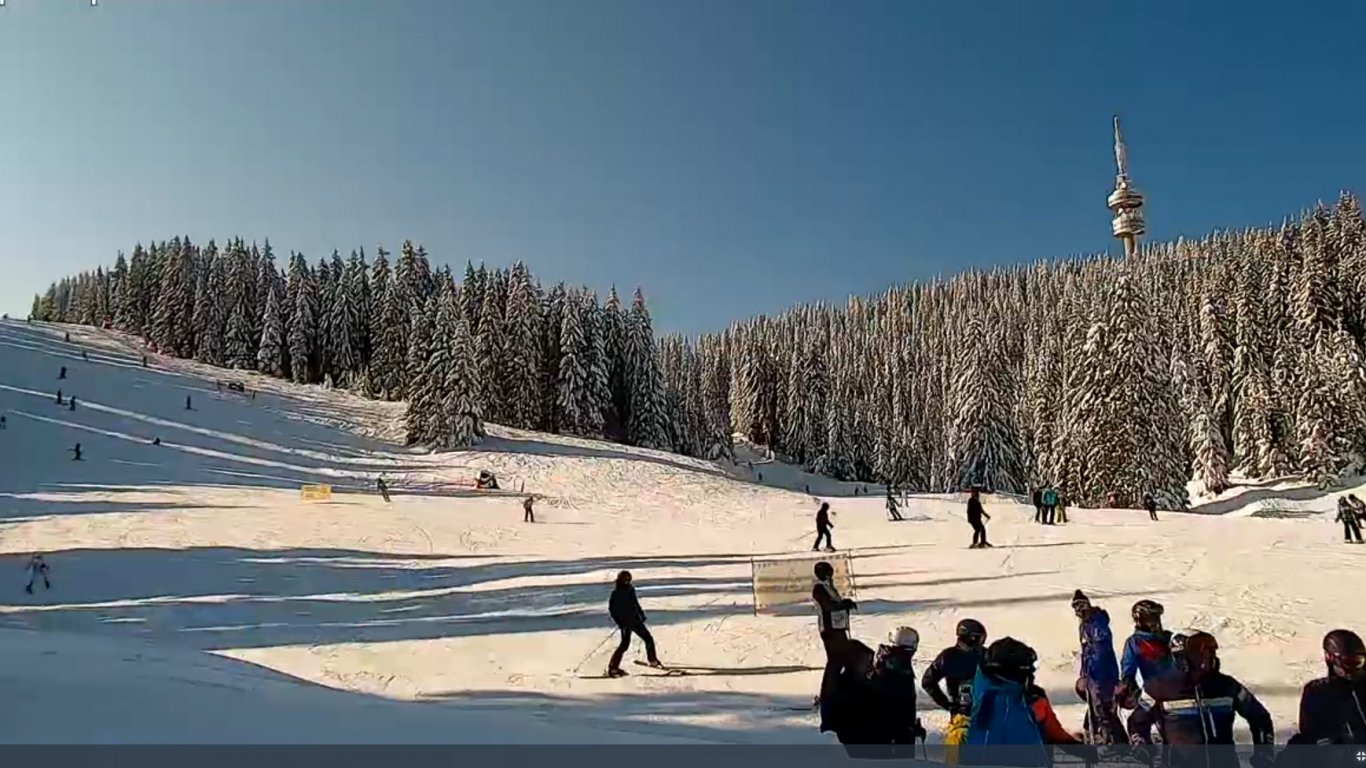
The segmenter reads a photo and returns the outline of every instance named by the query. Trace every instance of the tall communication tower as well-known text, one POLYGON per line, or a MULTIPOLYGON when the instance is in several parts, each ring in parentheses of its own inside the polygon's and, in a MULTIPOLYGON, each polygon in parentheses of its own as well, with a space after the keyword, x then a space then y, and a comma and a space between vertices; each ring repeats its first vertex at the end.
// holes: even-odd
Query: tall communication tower
POLYGON ((1123 242, 1126 258, 1134 256, 1137 252, 1140 238, 1145 232, 1145 221, 1143 213, 1144 197, 1132 184, 1128 172, 1127 149, 1122 136, 1119 118, 1116 114, 1113 119, 1114 133, 1114 150, 1117 169, 1115 188, 1108 197, 1107 204, 1113 215, 1112 224, 1112 234, 1123 242))

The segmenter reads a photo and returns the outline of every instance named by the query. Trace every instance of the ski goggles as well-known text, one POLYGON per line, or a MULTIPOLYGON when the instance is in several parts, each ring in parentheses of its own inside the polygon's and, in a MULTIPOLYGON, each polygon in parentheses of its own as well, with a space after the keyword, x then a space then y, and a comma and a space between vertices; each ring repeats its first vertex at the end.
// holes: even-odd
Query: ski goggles
POLYGON ((1350 674, 1359 672, 1366 668, 1366 654, 1329 654, 1326 659, 1330 665, 1341 669, 1350 674))

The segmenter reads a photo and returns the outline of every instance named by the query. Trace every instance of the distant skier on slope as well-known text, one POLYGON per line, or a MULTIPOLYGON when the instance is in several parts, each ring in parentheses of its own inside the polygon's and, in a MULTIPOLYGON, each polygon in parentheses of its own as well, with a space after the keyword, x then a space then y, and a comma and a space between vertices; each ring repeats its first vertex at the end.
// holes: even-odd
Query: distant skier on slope
POLYGON ((941 651, 926 669, 921 680, 921 687, 939 707, 949 712, 950 717, 944 738, 945 746, 951 748, 945 760, 951 764, 957 760, 957 748, 966 738, 972 701, 972 683, 984 657, 987 630, 979 621, 969 618, 959 621, 955 629, 956 644, 941 651))
POLYGON ((1134 735, 1133 744, 1151 744, 1148 734, 1154 724, 1169 750, 1169 765, 1179 768, 1236 768, 1241 763, 1235 750, 1182 749, 1192 746, 1232 745, 1235 714, 1244 718, 1250 728, 1254 749, 1250 764, 1255 768, 1267 768, 1274 764, 1274 727, 1270 715, 1260 702, 1237 680, 1221 672, 1217 654, 1218 644, 1213 636, 1204 632, 1195 632, 1188 636, 1176 635, 1171 639, 1176 671, 1153 682, 1147 688, 1157 703, 1148 711, 1135 713, 1139 726, 1134 735))
POLYGON ((987 532, 983 520, 991 520, 990 515, 986 513, 981 501, 979 489, 973 488, 970 493, 970 497, 967 506, 967 519, 973 530, 973 536, 970 548, 989 548, 993 546, 987 541, 987 532))
POLYGON ((1054 525, 1058 500, 1058 495, 1056 490, 1050 486, 1044 489, 1042 496, 1043 508, 1043 521, 1045 525, 1054 525))
POLYGON ((535 522, 534 509, 534 497, 529 496, 523 501, 524 515, 524 522, 533 523, 535 522))
POLYGON ((41 554, 34 554, 27 563, 26 568, 28 575, 28 579, 25 591, 29 594, 33 594, 33 588, 37 579, 41 578, 45 589, 49 590, 51 589, 49 576, 50 570, 48 565, 41 554))
POLYGON ((70 399, 68 405, 68 409, 75 412, 77 404, 77 398, 73 395, 70 399))
POLYGON ((381 476, 376 479, 376 486, 385 503, 390 503, 390 498, 387 485, 383 477, 381 476))
POLYGON ((187 395, 185 401, 185 410, 193 410, 192 405, 192 400, 191 396, 187 395))
POLYGON ((1119 682, 1119 670, 1113 647, 1113 641, 1108 613, 1101 608, 1092 605, 1088 597, 1080 590, 1076 590, 1070 605, 1079 622, 1079 635, 1081 650, 1079 675, 1076 685, 1077 695, 1089 705, 1084 724, 1092 743, 1107 744, 1123 744, 1129 741, 1116 712, 1115 692, 1119 682))
POLYGON ((817 609, 819 634, 826 654, 826 663, 822 677, 819 697, 821 725, 820 730, 824 732, 833 728, 830 710, 831 695, 850 652, 850 612, 857 609, 857 602, 841 596, 834 582, 834 567, 828 562, 822 561, 815 564, 813 569, 814 581, 811 596, 817 609))
POLYGON ((893 486, 889 484, 886 489, 886 507, 891 521, 903 521, 904 519, 900 514, 899 509, 899 505, 895 496, 895 492, 893 486))
POLYGON ((1356 512, 1346 497, 1339 497, 1337 505, 1337 515, 1334 522, 1342 522, 1344 529, 1344 543, 1353 543, 1354 538, 1356 543, 1363 543, 1362 533, 1356 512))
POLYGON ((67 369, 65 366, 61 366, 59 370, 58 380, 65 380, 67 377, 67 369))
POLYGON ((1344 629, 1337 629, 1326 634, 1322 643, 1327 675, 1309 682, 1303 689, 1299 709, 1299 731, 1289 744, 1366 744, 1366 645, 1357 633, 1344 629))
POLYGON ((822 502, 815 516, 817 535, 811 551, 818 551, 823 538, 826 543, 826 551, 831 552, 835 551, 832 540, 831 533, 833 526, 830 519, 828 502, 822 502))
POLYGON ((1035 488, 1032 494, 1032 502, 1035 509, 1034 523, 1043 524, 1044 503, 1043 505, 1043 488, 1035 488))
POLYGON ((1144 507, 1148 512, 1152 521, 1158 521, 1159 519, 1157 513, 1157 503, 1154 497, 1151 493, 1146 493, 1143 497, 1143 501, 1144 507))
POLYGON ((73 461, 83 461, 82 450, 82 446, 78 441, 75 445, 71 451, 73 455, 72 458, 73 461))
POLYGON ((56 395, 56 405, 65 405, 63 391, 59 388, 56 395))
POLYGON ((621 632, 621 639, 609 662, 607 673, 608 677, 620 677, 626 674, 621 668, 621 662, 630 645, 632 633, 639 636, 645 644, 648 664, 656 668, 664 667, 657 657, 655 642, 646 625, 647 618, 638 600, 633 584, 632 574, 624 569, 618 573, 613 591, 609 600, 609 615, 621 632))

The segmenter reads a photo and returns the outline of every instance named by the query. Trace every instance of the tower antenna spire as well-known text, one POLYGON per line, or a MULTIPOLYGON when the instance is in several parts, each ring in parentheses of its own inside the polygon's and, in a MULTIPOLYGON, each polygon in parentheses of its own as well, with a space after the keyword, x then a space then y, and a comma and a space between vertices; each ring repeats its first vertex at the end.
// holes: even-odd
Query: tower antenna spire
POLYGON ((1107 199, 1107 205, 1113 214, 1112 223, 1112 234, 1123 242, 1126 258, 1132 258, 1138 251, 1139 239, 1145 232, 1145 222, 1143 213, 1144 197, 1133 185, 1129 176, 1127 149, 1121 132, 1119 116, 1113 116, 1114 150, 1117 172, 1114 189, 1107 199))

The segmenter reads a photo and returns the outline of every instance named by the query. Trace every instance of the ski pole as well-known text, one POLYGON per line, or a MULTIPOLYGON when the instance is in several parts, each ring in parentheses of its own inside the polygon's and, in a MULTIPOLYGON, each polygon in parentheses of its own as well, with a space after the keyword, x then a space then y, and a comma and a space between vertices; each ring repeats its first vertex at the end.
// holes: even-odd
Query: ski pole
POLYGON ((573 669, 573 673, 578 673, 582 666, 588 662, 611 638, 616 632, 616 630, 609 630, 609 633, 595 646, 587 654, 573 669))

